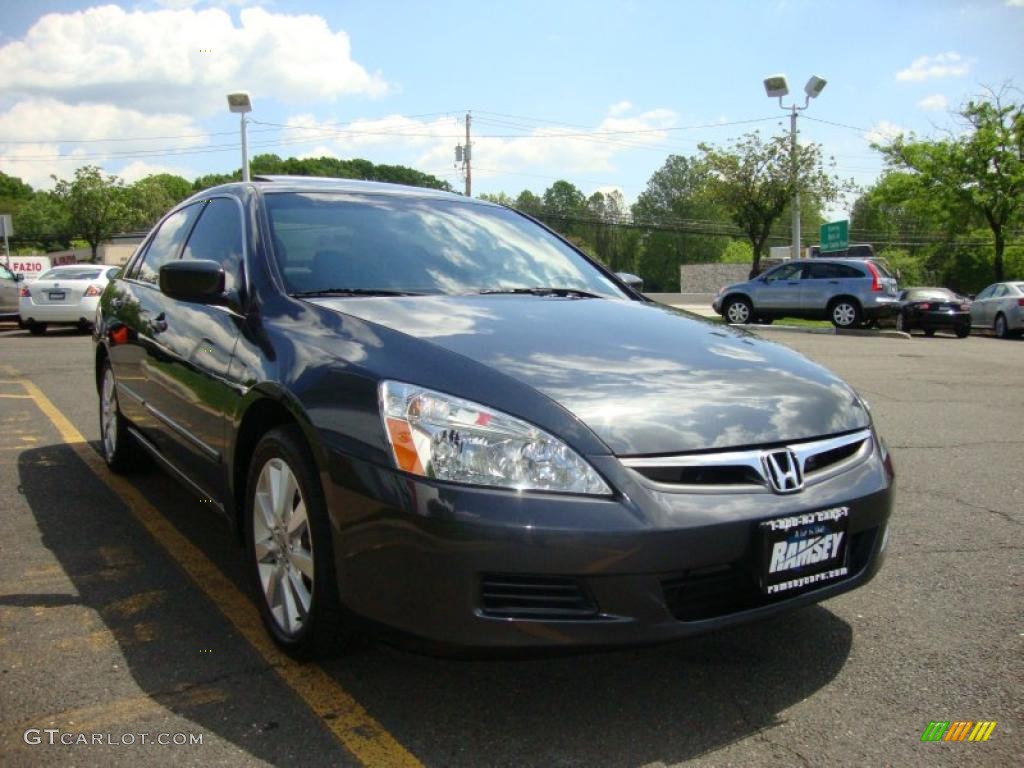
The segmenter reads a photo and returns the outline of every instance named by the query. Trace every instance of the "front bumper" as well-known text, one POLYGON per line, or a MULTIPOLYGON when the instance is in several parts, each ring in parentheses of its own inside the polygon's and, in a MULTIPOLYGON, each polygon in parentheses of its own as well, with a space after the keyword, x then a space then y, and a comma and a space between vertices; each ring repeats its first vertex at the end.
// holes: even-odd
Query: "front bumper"
POLYGON ((345 605, 362 617, 412 635, 451 646, 504 648, 630 645, 664 641, 767 617, 848 591, 869 581, 881 566, 885 532, 892 505, 892 483, 875 450, 869 461, 838 477, 787 496, 769 493, 713 494, 664 493, 645 486, 613 457, 589 457, 596 467, 623 492, 618 498, 604 499, 506 492, 437 483, 331 453, 325 480, 326 496, 332 519, 339 591, 345 605), (779 596, 763 596, 755 578, 760 564, 758 530, 762 520, 834 507, 849 506, 848 577, 779 596), (535 595, 552 594, 548 615, 523 617, 499 600, 511 583, 534 588, 535 595))
POLYGON ((36 303, 29 297, 20 297, 19 310, 19 316, 23 322, 55 323, 76 324, 81 322, 94 323, 99 297, 83 297, 78 303, 36 303))

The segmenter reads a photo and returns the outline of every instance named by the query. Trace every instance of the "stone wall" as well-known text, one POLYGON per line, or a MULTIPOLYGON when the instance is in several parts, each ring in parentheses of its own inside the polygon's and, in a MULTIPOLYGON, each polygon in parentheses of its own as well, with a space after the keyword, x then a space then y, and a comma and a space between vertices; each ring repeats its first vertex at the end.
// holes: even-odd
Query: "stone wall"
POLYGON ((747 280, 750 272, 750 264, 705 263, 703 264, 685 264, 680 266, 680 289, 682 293, 708 293, 715 294, 722 286, 747 280))

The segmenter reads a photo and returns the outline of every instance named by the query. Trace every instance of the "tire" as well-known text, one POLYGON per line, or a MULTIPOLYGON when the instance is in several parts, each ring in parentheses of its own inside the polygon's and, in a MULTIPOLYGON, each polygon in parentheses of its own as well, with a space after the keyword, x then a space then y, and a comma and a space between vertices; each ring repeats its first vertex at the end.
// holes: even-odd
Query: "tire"
POLYGON ((750 322, 753 316, 753 308, 749 300, 742 298, 735 298, 728 301, 724 308, 723 315, 727 324, 746 324, 750 322))
POLYGON ((935 336, 936 331, 937 330, 933 329, 928 328, 930 329, 924 329, 924 334, 925 336, 930 338, 935 336))
POLYGON ((859 305, 856 301, 849 299, 839 299, 832 303, 829 308, 829 318, 835 327, 843 329, 855 328, 861 323, 861 310, 859 305))
POLYGON ((906 315, 902 312, 897 315, 896 324, 896 330, 901 332, 910 333, 911 329, 911 325, 906 315))
POLYGON ((302 660, 337 654, 352 634, 345 626, 336 581, 332 540, 326 505, 311 453, 299 428, 290 424, 268 432, 257 445, 248 468, 244 525, 248 567, 256 592, 256 601, 265 627, 277 645, 291 657, 302 660), (277 494, 271 492, 274 487, 286 489, 277 494))
POLYGON ((47 327, 47 323, 42 323, 32 322, 27 325, 29 332, 33 335, 42 335, 46 333, 47 327))
POLYGON ((968 337, 970 334, 970 326, 958 326, 955 331, 957 337, 962 339, 968 337))
POLYGON ((146 458, 143 450, 127 430, 127 423, 119 409, 116 388, 116 380, 109 360, 105 360, 101 372, 101 381, 99 395, 99 407, 101 446, 101 451, 108 468, 116 474, 126 474, 143 466, 146 458))
POLYGON ((1001 312, 995 317, 994 331, 997 338, 1004 339, 1009 338, 1009 329, 1005 317, 1001 312))

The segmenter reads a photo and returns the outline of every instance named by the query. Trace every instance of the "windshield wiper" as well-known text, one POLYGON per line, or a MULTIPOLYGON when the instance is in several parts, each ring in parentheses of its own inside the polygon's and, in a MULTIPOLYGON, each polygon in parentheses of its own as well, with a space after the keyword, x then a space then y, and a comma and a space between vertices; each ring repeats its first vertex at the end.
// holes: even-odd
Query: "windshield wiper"
POLYGON ((579 298, 605 298, 598 294, 584 290, 567 287, 523 287, 519 288, 491 289, 482 289, 477 292, 484 295, 500 294, 523 294, 541 296, 576 297, 579 298))
POLYGON ((421 292, 380 289, 354 288, 328 288, 309 291, 293 292, 287 294, 294 298, 332 296, 418 296, 427 295, 421 292))

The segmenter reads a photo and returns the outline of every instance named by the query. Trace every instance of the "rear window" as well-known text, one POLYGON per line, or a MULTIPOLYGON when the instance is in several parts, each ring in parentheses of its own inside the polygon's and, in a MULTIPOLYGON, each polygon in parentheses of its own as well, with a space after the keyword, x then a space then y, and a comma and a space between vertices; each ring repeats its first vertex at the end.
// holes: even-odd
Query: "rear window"
POLYGON ((907 292, 906 296, 907 300, 913 301, 934 300, 944 301, 949 300, 954 300, 958 297, 952 291, 942 288, 923 288, 921 289, 912 289, 907 292))
POLYGON ((100 275, 100 270, 95 268, 73 269, 59 269, 55 268, 49 270, 41 275, 39 279, 62 280, 96 280, 100 275))
POLYGON ((1018 293, 1020 293, 1024 294, 1024 283, 1012 283, 1011 285, 1015 288, 1018 293))

